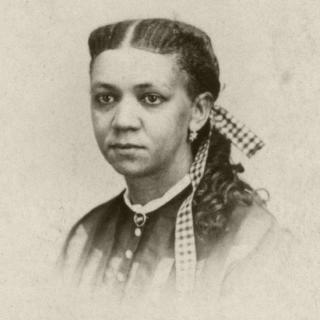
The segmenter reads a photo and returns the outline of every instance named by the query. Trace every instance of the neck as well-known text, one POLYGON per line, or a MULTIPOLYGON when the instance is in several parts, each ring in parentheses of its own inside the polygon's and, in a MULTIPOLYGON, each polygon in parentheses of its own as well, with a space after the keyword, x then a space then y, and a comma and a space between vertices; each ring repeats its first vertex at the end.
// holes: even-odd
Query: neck
POLYGON ((159 198, 168 190, 186 175, 189 171, 192 161, 192 156, 190 152, 190 155, 182 159, 175 164, 174 163, 168 171, 168 169, 157 172, 157 173, 142 177, 125 177, 130 196, 130 199, 133 204, 139 204, 144 205, 152 200, 159 198))

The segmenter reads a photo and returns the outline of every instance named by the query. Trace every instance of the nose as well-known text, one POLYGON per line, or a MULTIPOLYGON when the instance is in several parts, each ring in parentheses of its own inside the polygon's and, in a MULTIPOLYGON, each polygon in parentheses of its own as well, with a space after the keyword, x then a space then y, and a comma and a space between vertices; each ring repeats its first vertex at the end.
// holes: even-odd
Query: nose
POLYGON ((112 127, 117 130, 138 130, 140 127, 140 123, 139 106, 137 106, 137 102, 132 99, 122 99, 120 103, 116 106, 112 121, 112 127))

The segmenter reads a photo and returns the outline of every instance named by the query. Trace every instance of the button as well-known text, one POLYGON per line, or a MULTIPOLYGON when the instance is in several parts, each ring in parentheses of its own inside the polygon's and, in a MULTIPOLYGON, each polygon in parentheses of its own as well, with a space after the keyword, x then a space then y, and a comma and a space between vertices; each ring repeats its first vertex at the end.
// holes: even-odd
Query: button
POLYGON ((142 232, 141 233, 141 229, 140 228, 136 228, 134 232, 135 234, 135 236, 140 237, 142 232))
POLYGON ((127 259, 131 259, 133 255, 133 252, 130 250, 126 250, 125 255, 127 259))
POLYGON ((136 225, 136 226, 141 227, 144 225, 147 219, 147 218, 146 214, 139 213, 135 213, 134 217, 134 221, 136 225))
POLYGON ((116 276, 118 281, 120 282, 124 282, 125 278, 125 275, 124 277, 123 273, 120 272, 116 274, 118 275, 116 276))

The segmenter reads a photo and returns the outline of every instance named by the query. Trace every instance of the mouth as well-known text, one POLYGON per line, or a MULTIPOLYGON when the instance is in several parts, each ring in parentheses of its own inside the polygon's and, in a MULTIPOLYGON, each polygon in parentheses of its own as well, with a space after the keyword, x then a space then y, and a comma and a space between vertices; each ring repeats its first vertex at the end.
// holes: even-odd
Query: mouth
POLYGON ((110 147, 113 149, 124 150, 141 149, 145 148, 139 145, 128 143, 113 143, 115 144, 111 144, 110 147))

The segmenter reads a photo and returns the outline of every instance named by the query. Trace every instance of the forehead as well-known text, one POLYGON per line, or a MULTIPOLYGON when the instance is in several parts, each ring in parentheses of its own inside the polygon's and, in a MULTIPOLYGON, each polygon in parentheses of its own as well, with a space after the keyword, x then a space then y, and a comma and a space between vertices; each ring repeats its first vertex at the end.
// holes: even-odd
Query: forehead
POLYGON ((95 59, 92 67, 91 78, 93 84, 99 82, 106 82, 122 86, 130 86, 142 83, 152 83, 158 85, 170 87, 179 84, 184 84, 186 79, 186 75, 178 66, 176 56, 175 54, 166 55, 129 47, 111 50, 107 50, 99 54, 95 59))

